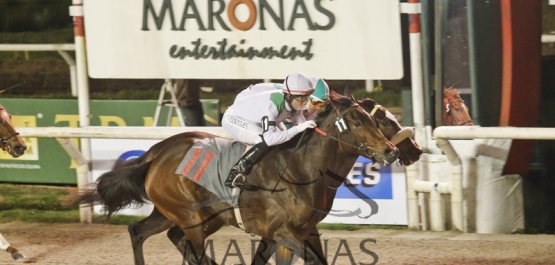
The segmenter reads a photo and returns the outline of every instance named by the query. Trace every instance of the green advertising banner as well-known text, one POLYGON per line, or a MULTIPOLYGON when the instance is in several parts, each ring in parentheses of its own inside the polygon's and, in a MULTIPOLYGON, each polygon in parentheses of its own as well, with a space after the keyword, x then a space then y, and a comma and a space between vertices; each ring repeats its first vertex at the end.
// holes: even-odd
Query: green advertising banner
MULTIPOLYGON (((0 152, 0 182, 38 183, 47 184, 76 184, 76 165, 57 141, 52 138, 23 138, 28 148, 24 155, 14 159, 5 152, 0 152)), ((79 127, 78 105, 77 100, 35 99, 2 99, 1 103, 12 116, 12 120, 16 129, 20 127, 79 127)), ((152 126, 157 105, 157 100, 90 100, 91 126, 152 126)), ((219 99, 201 99, 207 126, 220 126, 219 99)), ((158 125, 165 125, 168 117, 169 107, 162 107, 158 125)), ((171 126, 181 126, 174 110, 171 120, 171 126)), ((73 138, 74 143, 79 147, 79 138, 73 138)))

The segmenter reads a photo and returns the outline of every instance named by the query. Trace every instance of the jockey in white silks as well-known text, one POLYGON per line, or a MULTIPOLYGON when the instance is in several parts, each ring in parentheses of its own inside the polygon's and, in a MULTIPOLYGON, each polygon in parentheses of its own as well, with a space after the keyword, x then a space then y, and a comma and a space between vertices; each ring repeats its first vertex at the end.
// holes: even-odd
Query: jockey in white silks
POLYGON ((285 142, 307 129, 316 127, 316 123, 312 120, 307 121, 303 116, 303 112, 306 108, 310 96, 314 91, 314 86, 310 78, 301 73, 297 72, 287 76, 281 90, 275 89, 279 84, 264 83, 251 86, 239 93, 234 102, 225 112, 222 119, 222 127, 226 133, 236 140, 253 147, 246 152, 232 168, 225 182, 226 186, 231 188, 236 187, 248 190, 255 190, 256 188, 248 184, 244 178, 264 153, 268 150, 269 146, 274 146, 285 142), (290 118, 294 126, 288 129, 278 128, 286 118, 290 118))

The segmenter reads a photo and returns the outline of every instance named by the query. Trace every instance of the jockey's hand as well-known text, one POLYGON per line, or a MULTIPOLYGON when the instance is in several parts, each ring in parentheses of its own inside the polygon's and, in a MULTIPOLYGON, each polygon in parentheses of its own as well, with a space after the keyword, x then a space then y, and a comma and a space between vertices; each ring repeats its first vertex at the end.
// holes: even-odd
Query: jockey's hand
POLYGON ((302 132, 306 130, 308 128, 315 128, 317 126, 315 122, 316 121, 310 120, 301 123, 297 125, 296 125, 298 132, 302 132))

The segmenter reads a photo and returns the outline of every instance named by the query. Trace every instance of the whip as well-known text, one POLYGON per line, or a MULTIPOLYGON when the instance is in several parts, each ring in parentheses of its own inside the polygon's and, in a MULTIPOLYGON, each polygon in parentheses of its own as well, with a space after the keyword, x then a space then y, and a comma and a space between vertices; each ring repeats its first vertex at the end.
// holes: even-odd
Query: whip
POLYGON ((25 81, 23 81, 23 82, 12 86, 2 90, 0 90, 0 94, 10 89, 11 89, 21 86, 25 84, 25 81))

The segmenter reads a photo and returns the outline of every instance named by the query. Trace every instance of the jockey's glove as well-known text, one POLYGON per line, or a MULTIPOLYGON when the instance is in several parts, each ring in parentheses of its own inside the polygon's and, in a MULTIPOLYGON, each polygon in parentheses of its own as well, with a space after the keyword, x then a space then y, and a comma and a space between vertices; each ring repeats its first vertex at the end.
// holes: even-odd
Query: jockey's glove
POLYGON ((298 132, 302 132, 306 130, 308 128, 315 128, 317 126, 315 122, 316 121, 310 120, 301 123, 297 125, 296 125, 298 132))

